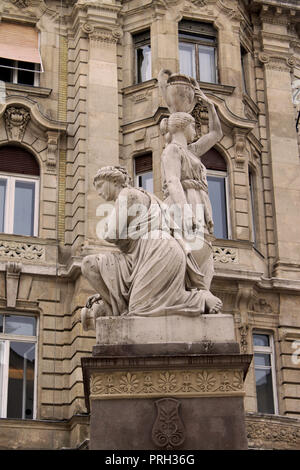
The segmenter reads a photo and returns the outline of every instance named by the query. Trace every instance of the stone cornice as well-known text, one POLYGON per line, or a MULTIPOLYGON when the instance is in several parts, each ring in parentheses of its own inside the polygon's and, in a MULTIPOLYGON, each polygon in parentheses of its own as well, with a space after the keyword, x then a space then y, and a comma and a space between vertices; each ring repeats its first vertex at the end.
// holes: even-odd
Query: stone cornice
POLYGON ((254 0, 250 2, 249 8, 251 12, 259 13, 262 21, 267 23, 284 25, 294 21, 299 22, 300 20, 300 5, 298 0, 254 0))

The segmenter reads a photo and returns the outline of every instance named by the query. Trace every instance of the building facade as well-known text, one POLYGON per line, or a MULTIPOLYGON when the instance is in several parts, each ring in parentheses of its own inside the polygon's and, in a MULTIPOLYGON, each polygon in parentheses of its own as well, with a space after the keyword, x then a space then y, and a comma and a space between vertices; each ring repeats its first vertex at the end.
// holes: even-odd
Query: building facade
MULTIPOLYGON (((215 222, 213 293, 222 299, 225 313, 233 314, 241 352, 255 355, 246 378, 245 409, 249 448, 300 449, 300 133, 298 95, 300 87, 300 6, 297 0, 15 0, 3 0, 0 5, 0 411, 0 449, 41 449, 88 448, 89 418, 85 405, 80 357, 91 355, 95 337, 81 328, 80 312, 92 290, 81 274, 81 261, 85 255, 109 249, 97 236, 100 199, 93 187, 93 177, 100 166, 121 164, 127 168, 135 183, 162 198, 160 158, 164 145, 159 126, 168 111, 158 88, 157 77, 161 68, 192 75, 216 106, 223 130, 223 138, 203 159, 206 166, 215 222)), ((208 132, 208 115, 205 107, 197 105, 193 112, 199 134, 208 132)))

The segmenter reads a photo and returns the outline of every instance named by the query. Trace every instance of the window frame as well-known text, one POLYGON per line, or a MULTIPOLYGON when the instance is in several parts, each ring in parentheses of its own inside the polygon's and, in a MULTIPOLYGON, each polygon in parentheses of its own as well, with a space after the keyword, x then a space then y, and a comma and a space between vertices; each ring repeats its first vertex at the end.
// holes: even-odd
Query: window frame
MULTIPOLYGON (((184 30, 184 26, 179 23, 178 28, 178 46, 180 52, 180 44, 185 43, 194 44, 195 64, 195 68, 196 76, 194 77, 197 81, 201 82, 200 75, 200 67, 199 50, 199 46, 204 46, 209 47, 214 50, 214 76, 215 81, 207 82, 204 83, 208 83, 219 84, 218 55, 218 45, 217 30, 214 35, 213 33, 196 31, 196 25, 194 30, 184 30)), ((204 22, 198 22, 200 26, 204 22)), ((179 67, 180 65, 180 58, 179 60, 179 67)), ((210 22, 209 24, 213 26, 210 22)))
POLYGON ((39 230, 39 211, 40 189, 40 177, 28 175, 21 175, 14 173, 0 172, 0 179, 6 179, 7 183, 5 200, 4 217, 4 231, 0 233, 14 234, 14 218, 15 196, 15 185, 16 181, 21 181, 32 182, 35 184, 34 207, 33 230, 33 235, 19 235, 22 236, 32 236, 37 237, 39 230))
MULTIPOLYGON (((145 154, 140 154, 135 156, 133 160, 134 160, 134 185, 137 189, 138 188, 146 189, 139 185, 138 178, 141 176, 149 174, 152 174, 152 179, 153 193, 154 191, 154 187, 153 168, 153 161, 152 164, 152 168, 153 169, 140 172, 137 173, 136 168, 136 160, 140 157, 142 157, 148 153, 150 152, 146 152, 145 154)), ((153 158, 151 152, 151 159, 153 158)))
POLYGON ((249 204, 251 223, 251 240, 255 248, 257 248, 257 231, 256 212, 257 208, 254 190, 255 192, 255 176, 253 171, 251 167, 249 165, 248 169, 249 191, 249 200, 250 204, 249 204))
POLYGON ((0 332, 0 342, 4 342, 3 378, 2 384, 0 383, 2 398, 2 403, 0 403, 0 418, 7 419, 8 390, 9 380, 9 360, 10 344, 11 342, 34 343, 35 345, 35 353, 34 376, 33 399, 33 409, 32 418, 26 418, 22 416, 21 418, 12 418, 15 419, 22 419, 33 420, 37 419, 37 393, 38 363, 39 326, 39 316, 33 313, 17 312, 14 312, 1 311, 0 314, 4 316, 6 315, 27 316, 36 319, 36 336, 22 335, 15 335, 0 332))
POLYGON ((223 178, 225 183, 225 195, 226 199, 225 203, 226 207, 226 211, 227 231, 227 238, 219 239, 222 240, 228 240, 232 239, 232 231, 231 220, 229 202, 230 201, 229 196, 229 179, 227 171, 219 170, 206 169, 207 179, 211 176, 221 178, 223 178))
MULTIPOLYGON (((257 368, 261 370, 271 370, 272 380, 272 386, 274 409, 274 415, 279 415, 278 398, 277 386, 276 377, 276 365, 275 348, 274 337, 273 332, 253 329, 252 333, 253 351, 253 360, 254 376, 255 384, 256 404, 257 407, 257 397, 256 376, 255 370, 257 368), (269 354, 270 358, 270 366, 255 366, 255 353, 269 354), (254 335, 261 335, 268 336, 269 340, 269 346, 254 346, 254 335)), ((259 412, 258 407, 256 412, 259 412)))
POLYGON ((132 38, 134 49, 134 80, 135 84, 140 84, 152 79, 152 59, 151 36, 151 32, 150 27, 146 29, 138 32, 132 33, 132 38), (140 81, 139 79, 138 60, 138 49, 144 46, 149 46, 150 48, 150 78, 146 78, 146 80, 141 79, 140 81), (150 37, 146 37, 143 39, 137 40, 138 36, 142 36, 143 34, 146 36, 150 35, 148 36, 150 37))
MULTIPOLYGON (((39 66, 42 64, 40 64, 28 62, 28 64, 32 64, 34 70, 30 69, 25 69, 21 67, 19 67, 19 62, 22 62, 21 61, 10 59, 6 59, 11 61, 14 64, 11 66, 0 65, 0 69, 3 68, 11 69, 12 71, 12 80, 8 81, 9 82, 4 81, 4 83, 9 83, 27 86, 39 87, 40 83, 40 75, 39 75, 42 71, 39 66), (33 75, 33 85, 20 83, 18 79, 18 72, 19 70, 27 72, 31 72, 33 75)), ((0 57, 1 61, 2 57, 0 57)))

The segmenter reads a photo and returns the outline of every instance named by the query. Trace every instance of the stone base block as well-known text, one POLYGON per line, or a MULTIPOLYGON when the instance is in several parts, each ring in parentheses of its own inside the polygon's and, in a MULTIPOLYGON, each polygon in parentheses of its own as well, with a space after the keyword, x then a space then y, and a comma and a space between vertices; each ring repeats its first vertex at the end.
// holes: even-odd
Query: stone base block
POLYGON ((96 320, 96 345, 103 345, 156 344, 177 343, 182 343, 186 344, 209 341, 213 343, 232 343, 236 341, 235 337, 233 316, 228 314, 214 314, 210 315, 200 315, 196 317, 172 316, 150 317, 101 317, 96 320))
POLYGON ((252 356, 237 354, 199 354, 195 353, 175 354, 146 354, 147 344, 143 354, 126 356, 114 354, 115 348, 113 344, 110 355, 108 345, 105 354, 96 357, 82 358, 82 364, 87 408, 90 412, 90 449, 95 450, 99 449, 114 450, 150 450, 247 449, 243 401, 244 393, 244 381, 252 356))

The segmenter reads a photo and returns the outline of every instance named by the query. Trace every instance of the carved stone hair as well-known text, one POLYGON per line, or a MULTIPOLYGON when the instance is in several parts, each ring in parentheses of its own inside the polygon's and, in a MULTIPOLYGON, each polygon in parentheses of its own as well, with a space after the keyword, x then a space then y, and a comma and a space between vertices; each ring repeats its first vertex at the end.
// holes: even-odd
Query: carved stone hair
POLYGON ((196 122, 193 116, 187 113, 183 112, 177 112, 171 114, 169 118, 163 118, 160 124, 160 129, 162 134, 165 138, 166 142, 171 142, 171 136, 174 132, 185 129, 185 127, 191 123, 196 122))
POLYGON ((131 179, 127 171, 124 167, 118 166, 105 166, 98 170, 98 171, 94 178, 93 183, 96 188, 98 181, 105 180, 119 185, 122 187, 126 187, 131 186, 131 179))

